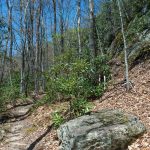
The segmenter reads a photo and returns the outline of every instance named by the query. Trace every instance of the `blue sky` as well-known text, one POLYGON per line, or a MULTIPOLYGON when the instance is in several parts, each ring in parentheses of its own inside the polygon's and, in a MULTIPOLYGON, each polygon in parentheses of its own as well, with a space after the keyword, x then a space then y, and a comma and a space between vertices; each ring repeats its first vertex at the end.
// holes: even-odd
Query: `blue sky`
MULTIPOLYGON (((64 18, 69 17, 69 19, 68 24, 69 28, 76 27, 76 1, 74 0, 70 0, 69 2, 66 0, 64 0, 64 7, 65 9, 64 14, 64 18)), ((13 27, 16 40, 16 44, 13 46, 19 45, 20 41, 19 30, 19 13, 16 9, 13 9, 13 27)), ((51 24, 53 21, 53 14, 48 12, 51 11, 47 9, 46 11, 45 9, 45 14, 46 20, 45 25, 46 23, 49 39, 50 41, 51 39, 51 24)), ((8 12, 7 14, 6 0, 0 0, 1 6, 0 11, 0 15, 4 16, 5 17, 5 21, 8 22, 7 16, 8 12)), ((87 5, 85 10, 85 5, 84 0, 82 0, 81 7, 81 14, 83 18, 81 21, 81 23, 83 23, 83 19, 88 16, 88 12, 87 11, 88 7, 87 5)), ((95 10, 99 9, 100 4, 101 0, 95 0, 95 1, 97 5, 95 6, 95 10)), ((49 8, 51 8, 50 2, 49 4, 49 8)), ((14 52, 15 53, 16 53, 15 48, 14 46, 14 52)), ((15 3, 17 0, 14 0, 15 3)), ((47 0, 44 0, 45 3, 47 0)), ((11 1, 9 2, 13 1, 13 0, 9 0, 11 1)), ((59 25, 58 28, 59 29, 59 25)), ((59 32, 59 30, 57 31, 59 32)), ((49 0, 50 1, 52 0, 49 0)))

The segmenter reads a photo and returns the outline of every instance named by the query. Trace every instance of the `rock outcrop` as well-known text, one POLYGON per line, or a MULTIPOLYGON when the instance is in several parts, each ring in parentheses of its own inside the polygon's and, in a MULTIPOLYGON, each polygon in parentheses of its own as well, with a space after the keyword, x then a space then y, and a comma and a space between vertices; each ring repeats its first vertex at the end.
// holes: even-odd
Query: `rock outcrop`
POLYGON ((89 115, 85 115, 70 121, 60 126, 58 130, 58 136, 60 140, 61 143, 60 148, 62 150, 126 150, 131 143, 140 136, 147 130, 144 126, 136 116, 126 113, 120 110, 103 110, 99 112, 93 112, 89 115))
POLYGON ((5 135, 5 130, 3 130, 0 126, 0 141, 3 140, 3 139, 5 135))

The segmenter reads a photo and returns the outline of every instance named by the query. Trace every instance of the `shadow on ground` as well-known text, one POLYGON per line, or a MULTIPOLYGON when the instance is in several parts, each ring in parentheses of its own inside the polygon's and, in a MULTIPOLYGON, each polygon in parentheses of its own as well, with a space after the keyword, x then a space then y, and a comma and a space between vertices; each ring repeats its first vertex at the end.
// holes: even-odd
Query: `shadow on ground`
POLYGON ((52 125, 48 126, 46 131, 38 138, 32 143, 31 144, 27 149, 28 150, 33 150, 38 143, 52 130, 53 124, 50 124, 52 125))

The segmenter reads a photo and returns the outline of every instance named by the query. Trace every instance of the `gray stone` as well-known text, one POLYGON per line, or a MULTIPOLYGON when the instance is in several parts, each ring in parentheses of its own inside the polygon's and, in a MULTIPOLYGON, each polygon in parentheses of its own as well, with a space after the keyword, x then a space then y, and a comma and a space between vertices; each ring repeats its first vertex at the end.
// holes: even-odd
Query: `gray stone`
POLYGON ((1 127, 0 129, 0 141, 3 140, 3 139, 5 135, 5 129, 4 131, 1 127))
POLYGON ((11 114, 15 117, 23 116, 27 114, 29 112, 33 105, 32 104, 30 105, 24 106, 20 106, 15 108, 11 110, 11 114))
POLYGON ((70 121, 60 126, 60 127, 57 132, 61 143, 60 148, 60 150, 126 150, 131 143, 140 136, 146 131, 146 129, 142 123, 141 123, 137 117, 119 110, 103 110, 99 112, 94 112, 89 115, 85 115, 70 121))

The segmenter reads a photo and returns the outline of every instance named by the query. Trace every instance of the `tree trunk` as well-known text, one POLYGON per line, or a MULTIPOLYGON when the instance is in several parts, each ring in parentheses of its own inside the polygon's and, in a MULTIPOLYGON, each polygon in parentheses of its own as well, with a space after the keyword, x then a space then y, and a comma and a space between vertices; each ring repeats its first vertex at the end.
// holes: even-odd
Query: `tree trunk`
POLYGON ((27 97, 27 84, 28 82, 26 78, 27 74, 27 63, 26 65, 27 59, 26 45, 27 31, 27 10, 29 3, 28 1, 25 6, 24 11, 23 10, 23 1, 21 0, 20 3, 20 27, 21 43, 21 58, 22 56, 21 63, 21 74, 20 89, 20 93, 25 94, 26 94, 27 97), (25 26, 25 28, 23 28, 23 27, 23 22, 25 26), (23 12, 24 14, 24 21, 23 18, 23 12))
POLYGON ((54 52, 54 56, 57 56, 58 55, 56 43, 56 39, 57 27, 57 19, 56 12, 57 14, 56 9, 56 0, 53 0, 53 4, 54 18, 54 24, 53 37, 53 42, 54 52))
POLYGON ((45 58, 45 49, 44 45, 43 40, 45 40, 45 25, 44 20, 43 9, 43 5, 41 2, 41 27, 40 25, 41 29, 41 33, 40 36, 41 34, 40 41, 40 51, 41 49, 40 58, 40 63, 41 69, 40 67, 41 73, 41 89, 43 93, 45 89, 45 79, 44 75, 45 67, 45 60, 44 62, 45 58))
POLYGON ((60 13, 59 11, 60 21, 60 31, 61 37, 60 41, 61 47, 61 53, 65 52, 64 51, 64 28, 63 15, 63 0, 59 0, 59 9, 60 13))
POLYGON ((96 34, 95 29, 95 25, 94 10, 94 1, 93 0, 89 0, 89 4, 90 16, 90 28, 89 41, 89 45, 91 52, 92 59, 93 57, 94 59, 97 55, 96 45, 95 38, 95 32, 96 34))
POLYGON ((81 57, 82 50, 81 49, 81 40, 80 29, 81 15, 81 0, 77 0, 77 15, 78 21, 77 19, 78 27, 78 47, 79 51, 78 54, 79 52, 79 57, 81 57))
POLYGON ((20 92, 22 95, 25 91, 24 76, 25 71, 24 73, 25 69, 24 71, 25 67, 24 50, 23 37, 22 31, 23 31, 22 19, 23 21, 22 17, 23 13, 22 15, 22 0, 20 0, 20 28, 21 42, 21 69, 20 76, 21 74, 20 87, 20 92))
POLYGON ((126 88, 128 92, 130 87, 129 83, 129 79, 128 66, 127 51, 127 44, 125 34, 123 22, 123 18, 120 4, 120 0, 117 0, 119 10, 121 25, 121 29, 123 37, 124 47, 124 53, 125 67, 125 72, 126 84, 126 88))
POLYGON ((41 18, 40 20, 41 16, 40 18, 41 12, 41 0, 40 0, 38 5, 39 5, 37 9, 36 22, 36 46, 35 61, 35 80, 34 78, 35 82, 35 92, 36 96, 38 95, 39 91, 39 74, 40 68, 39 64, 40 66, 39 60, 40 62, 40 26, 41 18))
POLYGON ((9 76, 11 87, 12 85, 12 76, 11 78, 13 66, 12 55, 13 43, 13 39, 12 24, 12 9, 13 7, 10 1, 8 0, 6 1, 8 12, 8 32, 9 36, 8 37, 10 42, 9 51, 10 66, 8 67, 10 67, 9 70, 9 76))

